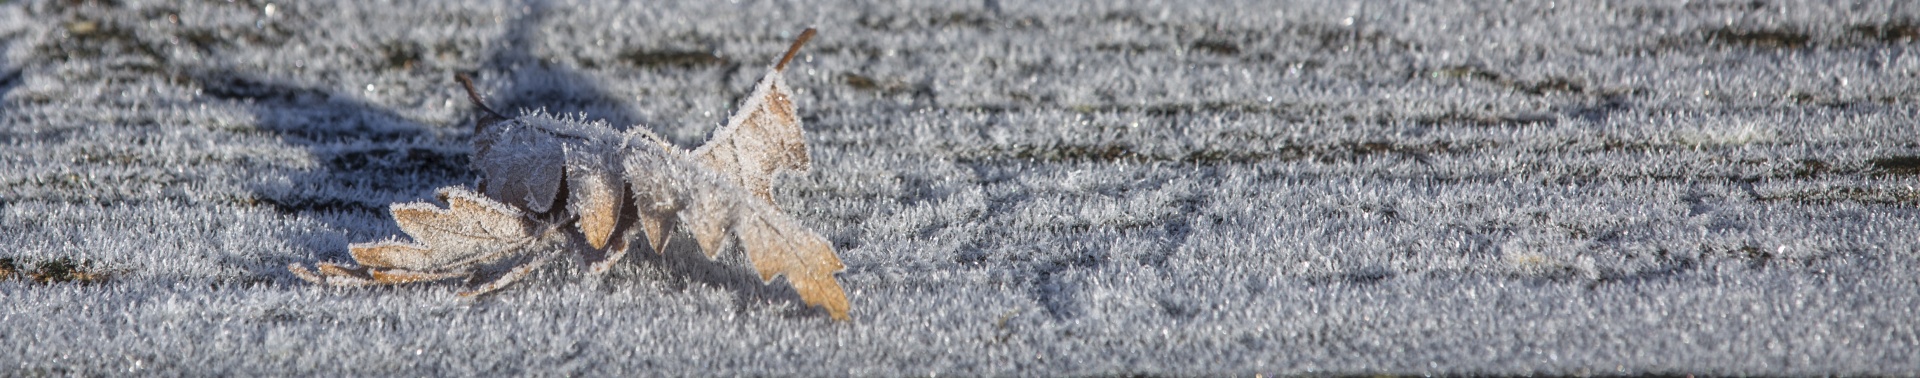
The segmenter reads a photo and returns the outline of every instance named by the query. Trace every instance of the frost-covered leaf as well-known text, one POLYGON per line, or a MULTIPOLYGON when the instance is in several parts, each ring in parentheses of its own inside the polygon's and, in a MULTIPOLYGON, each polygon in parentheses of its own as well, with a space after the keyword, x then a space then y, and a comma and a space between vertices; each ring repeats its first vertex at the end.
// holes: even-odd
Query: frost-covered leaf
POLYGON ((789 283, 807 304, 823 306, 835 319, 848 320, 849 304, 844 291, 832 274, 846 269, 826 239, 800 226, 790 218, 778 212, 771 212, 758 216, 746 216, 735 227, 736 234, 763 282, 771 281, 774 276, 784 275, 789 283))
POLYGON ((476 287, 460 295, 476 295, 498 289, 555 259, 558 251, 583 250, 590 272, 604 272, 627 252, 631 227, 637 223, 653 250, 663 252, 674 225, 683 224, 709 258, 733 245, 740 245, 765 283, 784 275, 806 304, 824 307, 835 319, 848 320, 849 302, 833 274, 845 269, 828 241, 779 211, 771 199, 772 175, 784 170, 806 171, 809 161, 803 132, 781 73, 803 43, 815 33, 809 28, 760 82, 741 110, 700 149, 688 153, 639 128, 621 134, 603 122, 590 122, 532 111, 509 120, 486 106, 468 78, 458 76, 474 104, 487 114, 476 123, 474 163, 481 173, 481 193, 446 187, 438 193, 446 208, 419 202, 392 205, 392 216, 413 242, 394 240, 350 245, 357 267, 319 263, 317 274, 296 265, 289 269, 307 281, 338 286, 402 283, 468 277, 476 287), (590 248, 544 248, 551 231, 571 224, 590 248))
POLYGON ((340 286, 399 283, 436 280, 465 276, 468 266, 493 260, 503 253, 519 249, 535 238, 534 225, 520 210, 458 187, 447 187, 438 191, 438 197, 449 205, 445 209, 423 202, 392 204, 390 212, 403 231, 414 238, 412 242, 393 240, 349 245, 350 253, 359 266, 349 267, 326 263, 317 264, 318 275, 297 265, 289 267, 298 277, 316 283, 340 286))
POLYGON ((409 269, 429 269, 442 268, 453 263, 480 258, 487 254, 497 252, 503 247, 522 244, 533 236, 533 227, 522 212, 514 208, 461 188, 451 187, 439 190, 438 197, 449 204, 445 210, 430 204, 418 202, 394 205, 390 211, 401 228, 429 251, 424 255, 399 255, 387 256, 410 258, 392 266, 409 269))
MULTIPOLYGON (((763 280, 769 282, 776 276, 785 275, 805 303, 824 307, 836 319, 847 319, 849 306, 843 290, 832 275, 845 268, 828 242, 822 237, 799 225, 768 202, 752 199, 746 190, 732 183, 683 152, 646 146, 632 149, 626 161, 626 176, 643 219, 674 219, 686 225, 704 252, 711 258, 735 242, 743 248, 763 280)), ((664 231, 657 231, 648 226, 649 240, 665 240, 664 231)))
POLYGON ((670 204, 660 203, 655 203, 654 206, 639 206, 638 217, 646 237, 650 240, 650 248, 659 253, 664 253, 668 239, 668 232, 674 223, 674 214, 669 210, 677 207, 670 204))
POLYGON ((567 186, 569 193, 568 211, 577 216, 576 225, 594 249, 604 249, 613 235, 620 216, 619 212, 624 204, 624 184, 619 178, 615 163, 609 161, 611 156, 616 156, 617 151, 599 144, 582 144, 565 145, 567 186))
POLYGON ((427 247, 410 242, 395 240, 367 243, 356 243, 349 246, 350 253, 354 260, 363 266, 383 268, 421 269, 437 264, 431 262, 435 257, 435 251, 427 247))
POLYGON ((792 95, 783 79, 784 69, 805 42, 814 35, 814 29, 807 29, 790 47, 787 52, 758 83, 737 112, 729 118, 728 123, 716 131, 708 142, 695 150, 694 154, 709 167, 723 174, 736 184, 768 202, 772 202, 771 181, 773 175, 783 170, 806 171, 810 165, 804 134, 792 100, 792 95))
POLYGON ((480 187, 487 196, 522 207, 534 213, 545 213, 552 208, 561 186, 565 160, 562 145, 549 131, 516 120, 495 123, 481 130, 475 135, 473 163, 483 177, 480 187))

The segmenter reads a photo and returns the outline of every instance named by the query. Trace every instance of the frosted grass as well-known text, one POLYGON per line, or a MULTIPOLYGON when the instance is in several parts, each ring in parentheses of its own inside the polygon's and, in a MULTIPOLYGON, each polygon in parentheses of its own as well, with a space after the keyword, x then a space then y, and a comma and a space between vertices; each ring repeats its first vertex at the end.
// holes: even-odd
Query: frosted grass
POLYGON ((0 3, 0 253, 17 264, 0 289, 0 375, 141 373, 211 375, 863 375, 1642 374, 1910 375, 1920 371, 1920 271, 1920 106, 1916 108, 1920 9, 1903 2, 1318 3, 1210 2, 793 4, 764 2, 661 4, 573 1, 426 3, 188 3, 130 1, 119 4, 0 3), (436 187, 475 182, 467 161, 472 110, 450 76, 469 71, 499 109, 544 108, 652 130, 686 148, 706 138, 789 40, 808 25, 822 29, 788 74, 811 142, 814 172, 781 180, 774 192, 780 206, 840 249, 855 322, 835 325, 780 285, 762 286, 737 253, 709 262, 679 238, 665 255, 637 253, 600 279, 568 261, 479 301, 457 298, 448 284, 345 290, 309 286, 282 270, 290 262, 345 261, 345 244, 398 235, 385 205, 428 198, 436 187), (106 281, 36 283, 29 274, 56 261, 106 275, 106 281))

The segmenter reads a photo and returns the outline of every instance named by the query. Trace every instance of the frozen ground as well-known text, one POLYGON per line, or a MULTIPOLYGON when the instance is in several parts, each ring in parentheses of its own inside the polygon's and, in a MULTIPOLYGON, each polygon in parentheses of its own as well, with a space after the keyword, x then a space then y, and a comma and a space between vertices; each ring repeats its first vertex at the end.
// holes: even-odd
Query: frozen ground
POLYGON ((1037 4, 993 1, 888 5, 727 2, 627 5, 612 2, 345 2, 341 3, 0 1, 0 321, 0 375, 158 373, 201 375, 314 374, 790 375, 1637 374, 1920 374, 1920 95, 1920 7, 1905 1, 1478 2, 1037 4), (800 304, 784 283, 761 287, 736 253, 713 263, 682 247, 662 256, 636 253, 607 277, 590 278, 568 263, 490 297, 466 301, 447 283, 368 289, 315 288, 283 270, 289 262, 346 261, 346 244, 398 235, 385 204, 427 198, 437 186, 473 183, 467 140, 474 112, 449 77, 471 71, 501 109, 544 107, 651 129, 688 148, 704 139, 794 35, 809 25, 822 29, 790 75, 810 134, 815 171, 777 184, 778 203, 841 250, 855 321, 839 324, 800 304))

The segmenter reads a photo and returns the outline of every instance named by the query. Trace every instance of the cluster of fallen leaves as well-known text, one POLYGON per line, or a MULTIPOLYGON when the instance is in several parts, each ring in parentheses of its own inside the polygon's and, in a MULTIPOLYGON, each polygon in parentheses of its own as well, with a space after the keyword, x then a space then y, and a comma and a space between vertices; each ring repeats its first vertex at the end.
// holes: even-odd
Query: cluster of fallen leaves
POLYGON ((622 133, 603 122, 591 122, 534 111, 509 119, 488 108, 465 76, 458 77, 473 103, 487 113, 475 124, 473 163, 482 175, 478 191, 460 187, 441 188, 436 196, 446 207, 427 202, 395 203, 389 210, 400 228, 413 239, 351 244, 354 265, 320 263, 311 271, 296 263, 288 268, 299 277, 318 284, 348 286, 401 283, 466 278, 473 287, 461 295, 477 295, 496 290, 570 251, 580 251, 591 273, 603 273, 624 256, 634 238, 645 237, 652 250, 663 254, 674 229, 687 230, 709 259, 735 245, 742 249, 764 282, 783 275, 806 304, 824 307, 834 319, 848 320, 849 301, 833 274, 845 269, 829 242, 775 207, 770 191, 773 175, 785 171, 805 172, 810 166, 804 134, 782 72, 814 30, 807 29, 756 86, 738 112, 701 147, 687 152, 638 127, 622 133))
POLYGON ((83 261, 78 262, 65 258, 43 261, 36 264, 24 264, 17 261, 13 258, 0 258, 0 280, 19 278, 42 284, 53 283, 72 283, 89 284, 103 282, 110 278, 106 272, 93 268, 91 263, 83 261))

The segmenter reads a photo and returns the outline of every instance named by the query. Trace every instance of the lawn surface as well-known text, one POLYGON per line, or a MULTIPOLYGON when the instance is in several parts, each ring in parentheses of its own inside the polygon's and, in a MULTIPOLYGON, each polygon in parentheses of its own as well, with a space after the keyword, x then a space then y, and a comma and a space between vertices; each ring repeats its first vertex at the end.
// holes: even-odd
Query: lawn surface
POLYGON ((963 375, 1545 374, 1920 375, 1920 39, 1920 7, 1906 1, 1314 2, 1039 4, 1012 1, 795 4, 747 1, 673 4, 538 0, 449 2, 0 1, 0 374, 372 375, 963 375), (737 250, 709 262, 683 234, 663 256, 640 249, 604 277, 584 274, 578 261, 562 262, 492 296, 460 299, 456 282, 355 289, 315 287, 286 272, 287 264, 348 260, 347 244, 399 236, 387 204, 430 199, 436 187, 474 184, 468 140, 477 111, 450 77, 466 71, 502 111, 539 108, 648 129, 687 149, 704 141, 800 30, 820 28, 787 75, 806 127, 814 170, 775 182, 775 203, 833 243, 843 259, 853 321, 841 324, 802 304, 781 279, 763 286, 737 250))

